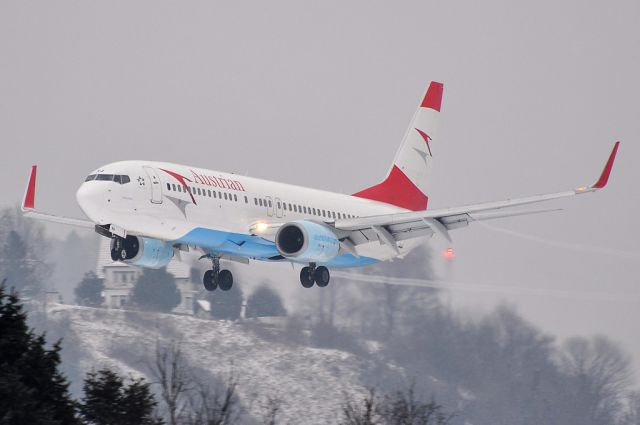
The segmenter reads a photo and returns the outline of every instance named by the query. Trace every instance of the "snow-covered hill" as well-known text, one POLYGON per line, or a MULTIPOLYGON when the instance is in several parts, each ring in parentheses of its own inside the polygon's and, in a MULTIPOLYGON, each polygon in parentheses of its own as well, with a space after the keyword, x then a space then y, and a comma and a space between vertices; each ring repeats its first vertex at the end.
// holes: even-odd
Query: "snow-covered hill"
POLYGON ((302 344, 289 342, 281 337, 282 326, 266 324, 258 321, 231 322, 206 320, 193 317, 89 308, 55 304, 48 308, 48 322, 63 335, 63 362, 73 361, 75 380, 87 371, 105 366, 118 369, 121 373, 148 376, 147 363, 154 358, 156 343, 166 344, 172 341, 181 341, 183 352, 191 367, 202 369, 203 373, 223 379, 232 372, 237 379, 240 398, 249 414, 255 418, 261 418, 260 401, 269 396, 282 400, 280 423, 328 424, 336 422, 345 394, 358 397, 366 392, 362 377, 367 370, 369 374, 374 365, 369 361, 350 353, 332 349, 313 348, 302 344))

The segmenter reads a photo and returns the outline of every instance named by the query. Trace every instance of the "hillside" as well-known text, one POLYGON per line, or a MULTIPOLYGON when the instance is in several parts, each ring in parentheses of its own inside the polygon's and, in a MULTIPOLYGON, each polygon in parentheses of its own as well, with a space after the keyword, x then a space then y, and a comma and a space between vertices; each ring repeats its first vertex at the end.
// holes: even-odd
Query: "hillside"
POLYGON ((357 396, 367 391, 360 377, 374 365, 350 353, 331 349, 320 349, 283 341, 279 336, 281 326, 250 320, 241 322, 214 321, 184 316, 99 309, 55 304, 48 308, 49 327, 64 338, 63 361, 71 378, 75 381, 86 372, 104 365, 118 369, 123 373, 148 376, 147 362, 153 358, 157 341, 162 344, 177 340, 182 340, 182 347, 190 366, 203 371, 198 376, 208 375, 222 379, 232 373, 237 377, 240 399, 250 415, 256 418, 261 418, 260 401, 269 396, 282 399, 281 423, 294 423, 323 424, 335 422, 345 394, 357 396))

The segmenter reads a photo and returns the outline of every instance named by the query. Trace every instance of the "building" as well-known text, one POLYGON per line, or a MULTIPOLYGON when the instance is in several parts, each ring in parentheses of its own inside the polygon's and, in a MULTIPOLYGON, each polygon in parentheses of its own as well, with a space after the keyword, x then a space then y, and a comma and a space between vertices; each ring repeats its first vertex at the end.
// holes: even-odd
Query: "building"
MULTIPOLYGON (((107 308, 122 308, 129 303, 131 291, 138 277, 144 269, 119 262, 113 262, 110 253, 110 240, 106 238, 101 238, 96 269, 96 275, 104 282, 103 299, 103 305, 107 308)), ((186 264, 173 258, 167 266, 167 271, 173 275, 177 286, 181 294, 181 303, 172 312, 179 314, 193 314, 196 308, 195 301, 200 290, 200 282, 193 282, 191 268, 186 264)))

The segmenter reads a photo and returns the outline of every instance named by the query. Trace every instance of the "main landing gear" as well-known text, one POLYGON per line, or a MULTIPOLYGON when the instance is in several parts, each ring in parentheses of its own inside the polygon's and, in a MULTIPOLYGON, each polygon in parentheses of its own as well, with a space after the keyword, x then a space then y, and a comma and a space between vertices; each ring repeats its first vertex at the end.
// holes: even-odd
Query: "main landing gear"
POLYGON ((330 275, 329 271, 325 266, 321 266, 317 267, 315 263, 310 263, 309 267, 303 267, 300 273, 300 282, 304 288, 311 288, 315 284, 319 287, 326 287, 329 283, 330 279, 330 275))
POLYGON ((214 291, 218 286, 221 290, 226 291, 230 290, 233 284, 233 276, 230 271, 225 269, 221 270, 220 269, 219 257, 215 256, 211 258, 213 265, 211 270, 206 271, 203 277, 203 285, 207 291, 214 291))

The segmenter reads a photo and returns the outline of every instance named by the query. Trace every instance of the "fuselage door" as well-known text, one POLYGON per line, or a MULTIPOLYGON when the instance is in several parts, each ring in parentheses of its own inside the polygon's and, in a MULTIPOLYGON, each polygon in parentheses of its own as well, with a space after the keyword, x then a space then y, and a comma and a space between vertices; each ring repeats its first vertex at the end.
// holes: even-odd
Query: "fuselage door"
POLYGON ((151 184, 151 202, 157 204, 162 204, 162 184, 156 170, 154 168, 147 166, 143 166, 144 169, 150 180, 151 184))
POLYGON ((267 204, 266 206, 267 210, 267 215, 271 217, 272 215, 273 217, 274 210, 273 201, 271 197, 267 196, 266 198, 267 204))

